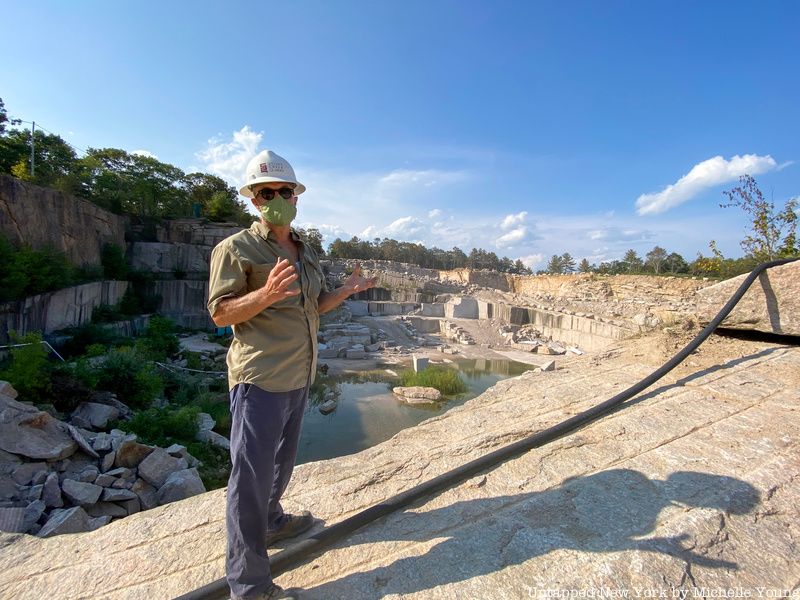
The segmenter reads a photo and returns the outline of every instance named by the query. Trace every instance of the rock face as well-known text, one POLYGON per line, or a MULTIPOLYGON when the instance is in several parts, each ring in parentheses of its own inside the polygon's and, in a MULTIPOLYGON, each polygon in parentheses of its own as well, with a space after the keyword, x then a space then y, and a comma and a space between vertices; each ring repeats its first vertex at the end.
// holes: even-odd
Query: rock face
MULTIPOLYGON (((787 335, 800 335, 800 260, 792 263, 771 268, 761 274, 751 286, 742 299, 720 326, 735 329, 754 330, 787 335)), ((745 274, 698 291, 697 295, 698 313, 701 322, 706 323, 710 322, 748 275, 745 274)))
MULTIPOLYGON (((276 578, 283 587, 302 587, 307 599, 356 598, 370 599, 537 598, 540 590, 556 590, 566 597, 570 590, 625 590, 632 599, 637 588, 676 598, 713 597, 730 588, 792 590, 800 576, 797 554, 800 451, 797 397, 800 386, 800 349, 720 339, 714 347, 730 356, 730 360, 708 360, 702 351, 633 403, 565 437, 531 451, 369 525, 311 560, 276 578)), ((568 366, 547 375, 528 374, 498 383, 485 394, 361 453, 297 467, 283 505, 291 512, 308 509, 329 525, 493 450, 551 426, 606 399, 652 371, 652 365, 633 362, 631 355, 611 355, 579 371, 568 366)), ((94 531, 51 540, 0 533, 0 590, 3 597, 97 597, 132 600, 173 598, 224 576, 224 490, 218 490, 138 514, 94 531)))
POLYGON ((124 247, 127 218, 107 211, 89 201, 53 189, 40 187, 7 175, 0 175, 0 229, 10 241, 26 243, 37 249, 49 246, 65 253, 72 263, 80 265, 100 265, 103 245, 110 242, 124 247), (37 224, 22 228, 21 224, 37 224))

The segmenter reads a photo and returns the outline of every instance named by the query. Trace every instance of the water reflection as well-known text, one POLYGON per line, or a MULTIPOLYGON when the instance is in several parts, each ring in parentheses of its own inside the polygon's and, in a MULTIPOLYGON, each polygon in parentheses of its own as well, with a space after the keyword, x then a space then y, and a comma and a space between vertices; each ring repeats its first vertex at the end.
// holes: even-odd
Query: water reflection
POLYGON ((458 370, 469 388, 467 393, 437 403, 410 405, 397 398, 390 390, 398 381, 383 371, 334 378, 322 376, 312 392, 304 422, 297 459, 298 463, 321 460, 358 452, 388 439, 400 431, 446 411, 482 393, 502 379, 519 375, 535 367, 509 360, 476 359, 472 360, 453 360, 442 365, 458 370), (328 414, 321 414, 318 407, 331 398, 337 399, 336 408, 328 414))

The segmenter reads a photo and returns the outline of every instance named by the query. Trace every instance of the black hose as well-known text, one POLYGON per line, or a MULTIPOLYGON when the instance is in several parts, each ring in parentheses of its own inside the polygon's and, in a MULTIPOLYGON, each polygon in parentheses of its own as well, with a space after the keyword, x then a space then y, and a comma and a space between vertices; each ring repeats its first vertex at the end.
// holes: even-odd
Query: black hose
MULTIPOLYGON (((556 425, 494 451, 385 500, 320 531, 312 536, 304 539, 270 558, 271 575, 276 576, 302 563, 310 557, 366 525, 411 504, 416 501, 452 486, 506 460, 559 438, 604 415, 612 408, 646 389, 673 369, 694 351, 719 325, 741 299, 754 280, 766 269, 792 262, 799 259, 782 259, 761 264, 753 270, 711 322, 686 346, 659 369, 622 392, 607 400, 556 425)), ((181 596, 176 600, 217 600, 228 596, 227 581, 223 578, 181 596)))

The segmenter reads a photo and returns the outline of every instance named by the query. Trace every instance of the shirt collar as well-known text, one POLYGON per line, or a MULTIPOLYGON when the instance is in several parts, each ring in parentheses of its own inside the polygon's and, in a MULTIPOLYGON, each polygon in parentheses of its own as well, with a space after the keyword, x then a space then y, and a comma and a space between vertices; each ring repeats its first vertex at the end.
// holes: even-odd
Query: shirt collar
MULTIPOLYGON (((276 237, 273 231, 260 220, 254 220, 251 230, 264 239, 273 243, 277 243, 276 237)), ((298 242, 305 247, 305 243, 301 236, 292 227, 290 230, 290 237, 296 242, 298 242)))

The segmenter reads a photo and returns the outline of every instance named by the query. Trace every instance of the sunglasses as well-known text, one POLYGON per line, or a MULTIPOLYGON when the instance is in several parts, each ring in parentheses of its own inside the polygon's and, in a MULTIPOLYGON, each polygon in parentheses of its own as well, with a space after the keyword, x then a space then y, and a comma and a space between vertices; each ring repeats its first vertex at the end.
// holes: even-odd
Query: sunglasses
POLYGON ((284 187, 277 190, 272 189, 268 188, 261 189, 256 195, 257 198, 260 198, 266 201, 270 201, 274 198, 276 193, 280 195, 283 198, 287 200, 291 198, 295 195, 293 189, 289 187, 284 187))

